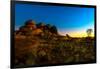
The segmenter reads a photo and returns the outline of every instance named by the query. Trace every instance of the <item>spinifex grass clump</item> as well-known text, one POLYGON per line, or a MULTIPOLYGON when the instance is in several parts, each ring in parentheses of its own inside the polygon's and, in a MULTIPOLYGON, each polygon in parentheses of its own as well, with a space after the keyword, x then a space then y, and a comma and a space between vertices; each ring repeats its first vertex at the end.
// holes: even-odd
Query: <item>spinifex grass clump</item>
POLYGON ((29 23, 26 22, 25 26, 21 27, 20 29, 15 32, 15 66, 25 66, 32 65, 30 66, 41 65, 47 65, 54 64, 67 63, 71 63, 86 62, 95 61, 95 54, 94 50, 95 50, 94 42, 94 38, 92 37, 77 38, 71 37, 67 34, 66 36, 62 36, 58 34, 57 29, 55 26, 47 25, 45 25, 41 23, 36 25, 33 22, 32 24, 29 20, 29 23))

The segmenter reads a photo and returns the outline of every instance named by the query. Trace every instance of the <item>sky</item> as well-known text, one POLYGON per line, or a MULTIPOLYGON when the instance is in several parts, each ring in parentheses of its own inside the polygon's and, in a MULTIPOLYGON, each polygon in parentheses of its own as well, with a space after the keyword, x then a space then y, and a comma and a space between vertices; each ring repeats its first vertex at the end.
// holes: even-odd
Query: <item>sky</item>
POLYGON ((68 34, 73 37, 85 37, 87 36, 86 31, 86 30, 91 28, 92 29, 93 29, 92 37, 93 35, 94 37, 94 21, 95 23, 94 18, 94 8, 78 7, 74 7, 70 6, 72 7, 66 6, 67 7, 63 6, 50 6, 40 5, 24 4, 16 4, 15 7, 15 29, 17 29, 21 26, 24 25, 25 21, 32 19, 33 20, 37 23, 42 22, 46 24, 47 24, 55 25, 57 27, 59 34, 64 35, 68 34))

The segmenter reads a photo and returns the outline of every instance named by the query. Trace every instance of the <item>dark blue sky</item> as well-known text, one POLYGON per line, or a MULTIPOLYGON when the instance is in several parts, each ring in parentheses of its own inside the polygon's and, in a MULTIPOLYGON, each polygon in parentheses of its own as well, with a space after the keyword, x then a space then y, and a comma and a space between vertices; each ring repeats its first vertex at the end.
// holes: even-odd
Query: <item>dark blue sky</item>
POLYGON ((94 22, 94 8, 90 8, 70 7, 50 6, 45 6, 41 5, 43 6, 38 5, 22 4, 16 4, 15 7, 15 28, 17 28, 24 24, 25 21, 31 19, 33 19, 36 23, 43 22, 46 24, 48 24, 55 25, 58 29, 59 32, 64 34, 66 32, 73 32, 73 30, 75 31, 79 30, 77 31, 81 30, 80 31, 85 29, 88 28, 90 27, 88 26, 92 26, 93 28, 94 22))

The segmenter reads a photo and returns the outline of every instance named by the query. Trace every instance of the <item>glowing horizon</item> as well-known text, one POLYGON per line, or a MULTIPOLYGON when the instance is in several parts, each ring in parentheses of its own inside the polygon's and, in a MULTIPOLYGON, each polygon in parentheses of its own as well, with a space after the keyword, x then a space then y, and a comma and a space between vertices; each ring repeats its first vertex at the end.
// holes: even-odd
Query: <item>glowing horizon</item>
MULTIPOLYGON (((85 32, 71 32, 66 34, 70 35, 68 36, 75 37, 87 37, 87 33, 85 32)), ((93 31, 91 34, 91 37, 94 37, 95 36, 93 31)), ((63 36, 65 36, 67 35, 62 33, 63 36)), ((60 32, 60 34, 61 34, 61 33, 60 32)))
POLYGON ((82 28, 73 29, 69 30, 60 30, 59 33, 60 34, 65 36, 67 34, 72 37, 87 37, 87 32, 86 34, 87 29, 92 29, 93 30, 91 34, 91 38, 92 37, 96 36, 94 34, 94 25, 93 24, 95 23, 91 22, 92 23, 88 23, 90 24, 82 28))
POLYGON ((78 7, 72 6, 74 7, 66 6, 51 6, 47 5, 49 6, 41 5, 41 6, 37 4, 38 5, 26 4, 16 4, 15 7, 15 30, 19 28, 20 26, 24 25, 25 21, 29 20, 30 19, 34 20, 37 23, 35 24, 42 22, 45 24, 48 24, 56 26, 59 33, 60 34, 66 36, 64 35, 68 34, 72 37, 85 37, 87 36, 86 31, 88 29, 93 29, 92 35, 90 36, 94 36, 94 27, 95 23, 94 25, 95 20, 94 15, 94 8, 82 7, 78 7), (41 10, 41 14, 40 12, 41 10))

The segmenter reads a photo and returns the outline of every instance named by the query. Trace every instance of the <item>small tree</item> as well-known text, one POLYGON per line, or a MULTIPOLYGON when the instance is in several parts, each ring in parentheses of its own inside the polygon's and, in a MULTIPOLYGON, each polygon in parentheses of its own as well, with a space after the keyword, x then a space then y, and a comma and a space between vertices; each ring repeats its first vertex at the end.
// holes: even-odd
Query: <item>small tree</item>
POLYGON ((88 37, 90 37, 93 31, 92 29, 87 29, 87 32, 86 30, 88 37))

